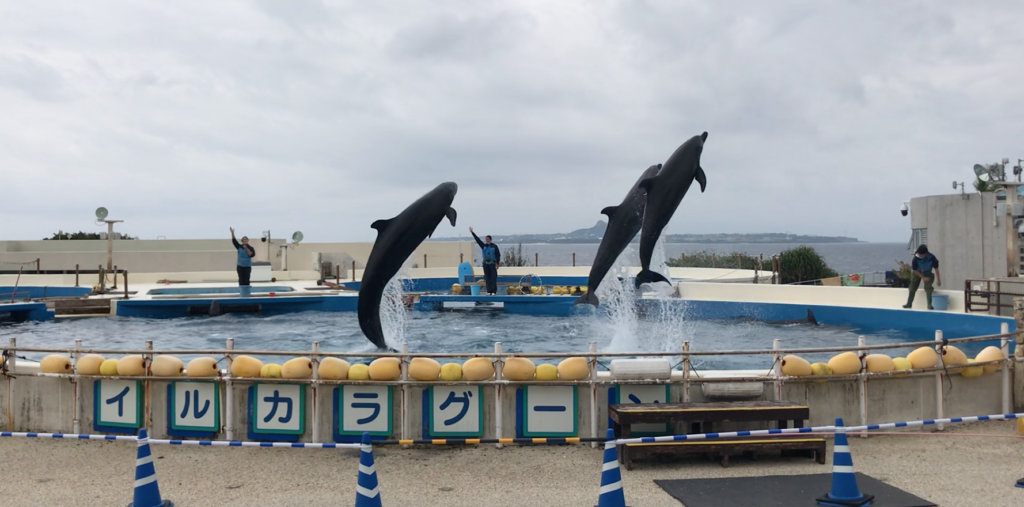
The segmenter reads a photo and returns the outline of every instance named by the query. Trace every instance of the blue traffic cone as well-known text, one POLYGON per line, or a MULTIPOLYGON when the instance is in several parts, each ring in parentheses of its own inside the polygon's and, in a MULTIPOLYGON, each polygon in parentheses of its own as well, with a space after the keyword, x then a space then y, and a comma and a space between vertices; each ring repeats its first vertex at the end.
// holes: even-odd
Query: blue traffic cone
POLYGON ((833 453, 833 470, 831 491, 824 496, 816 499, 819 505, 834 507, 862 507, 870 504, 874 496, 860 493, 857 485, 851 456, 846 435, 846 431, 841 418, 835 418, 835 433, 833 453))
POLYGON ((145 428, 140 428, 139 434, 137 438, 137 455, 133 501, 128 507, 173 507, 173 503, 168 500, 161 500, 156 476, 148 441, 148 436, 145 428))
POLYGON ((597 507, 625 507, 624 495, 621 478, 613 429, 609 428, 606 434, 606 439, 598 503, 597 507))
POLYGON ((362 437, 359 468, 357 482, 355 507, 382 507, 379 491, 379 487, 373 459, 371 440, 369 433, 364 432, 362 437))

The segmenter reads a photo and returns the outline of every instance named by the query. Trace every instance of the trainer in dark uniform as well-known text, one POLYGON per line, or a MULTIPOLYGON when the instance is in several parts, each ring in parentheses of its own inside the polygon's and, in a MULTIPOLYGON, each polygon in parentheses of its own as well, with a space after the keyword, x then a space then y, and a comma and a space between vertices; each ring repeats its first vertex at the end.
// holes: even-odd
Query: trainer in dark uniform
POLYGON ((486 292, 491 295, 496 295, 497 291, 497 269, 501 262, 500 251, 496 245, 492 243, 491 235, 485 236, 485 241, 482 241, 474 232, 471 226, 469 230, 482 250, 483 260, 483 266, 486 288, 486 292))
POLYGON ((909 295, 907 303, 903 308, 911 308, 917 291, 923 280, 927 302, 927 308, 930 310, 934 309, 932 305, 933 287, 933 279, 937 286, 941 286, 941 276, 939 270, 939 260, 932 254, 928 250, 926 245, 920 245, 917 250, 911 264, 912 274, 909 289, 909 295))
POLYGON ((248 243, 248 236, 243 236, 240 244, 235 238, 234 229, 230 227, 232 239, 232 242, 237 251, 237 271, 239 280, 240 292, 240 297, 248 297, 251 291, 250 284, 250 278, 252 266, 251 260, 255 255, 255 250, 248 243))

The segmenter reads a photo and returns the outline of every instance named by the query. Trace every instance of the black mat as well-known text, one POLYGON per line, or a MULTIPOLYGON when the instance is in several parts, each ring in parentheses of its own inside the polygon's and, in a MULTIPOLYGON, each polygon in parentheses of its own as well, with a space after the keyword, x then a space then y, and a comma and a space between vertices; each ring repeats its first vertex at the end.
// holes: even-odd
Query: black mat
MULTIPOLYGON (((818 505, 815 499, 830 492, 832 476, 829 472, 824 474, 677 480, 655 480, 654 482, 687 507, 814 507, 818 505)), ((859 493, 875 496, 869 507, 935 507, 936 504, 920 498, 861 473, 855 473, 859 493)))

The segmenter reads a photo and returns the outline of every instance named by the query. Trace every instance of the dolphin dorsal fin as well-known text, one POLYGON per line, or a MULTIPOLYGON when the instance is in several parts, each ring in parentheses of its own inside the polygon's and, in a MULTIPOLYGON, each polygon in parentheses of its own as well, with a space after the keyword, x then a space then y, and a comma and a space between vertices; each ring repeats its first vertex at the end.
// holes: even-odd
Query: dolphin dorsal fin
POLYGON ((618 211, 619 207, 617 206, 610 206, 601 210, 601 214, 607 215, 610 221, 618 211))
POLYGON ((705 190, 706 186, 706 176, 702 168, 698 165, 695 177, 695 179, 699 182, 701 189, 702 194, 705 190))
POLYGON ((393 219, 381 219, 377 220, 371 224, 371 228, 376 229, 379 233, 383 233, 390 225, 393 219))
POLYGON ((656 175, 652 177, 643 179, 639 184, 638 187, 646 192, 650 192, 651 188, 657 177, 656 175))
POLYGON ((453 228, 456 224, 457 213, 455 209, 451 207, 449 207, 446 212, 445 215, 449 220, 453 228))

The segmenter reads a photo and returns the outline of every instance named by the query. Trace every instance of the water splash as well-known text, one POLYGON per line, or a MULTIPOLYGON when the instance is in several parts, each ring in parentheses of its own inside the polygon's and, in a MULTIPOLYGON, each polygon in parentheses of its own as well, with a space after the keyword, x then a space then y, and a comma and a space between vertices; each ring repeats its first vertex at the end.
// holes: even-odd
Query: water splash
POLYGON ((379 314, 386 345, 396 350, 400 350, 401 344, 406 343, 406 325, 408 318, 408 312, 404 303, 404 293, 412 289, 412 280, 407 273, 411 263, 407 259, 403 266, 389 282, 385 287, 382 298, 379 314))

